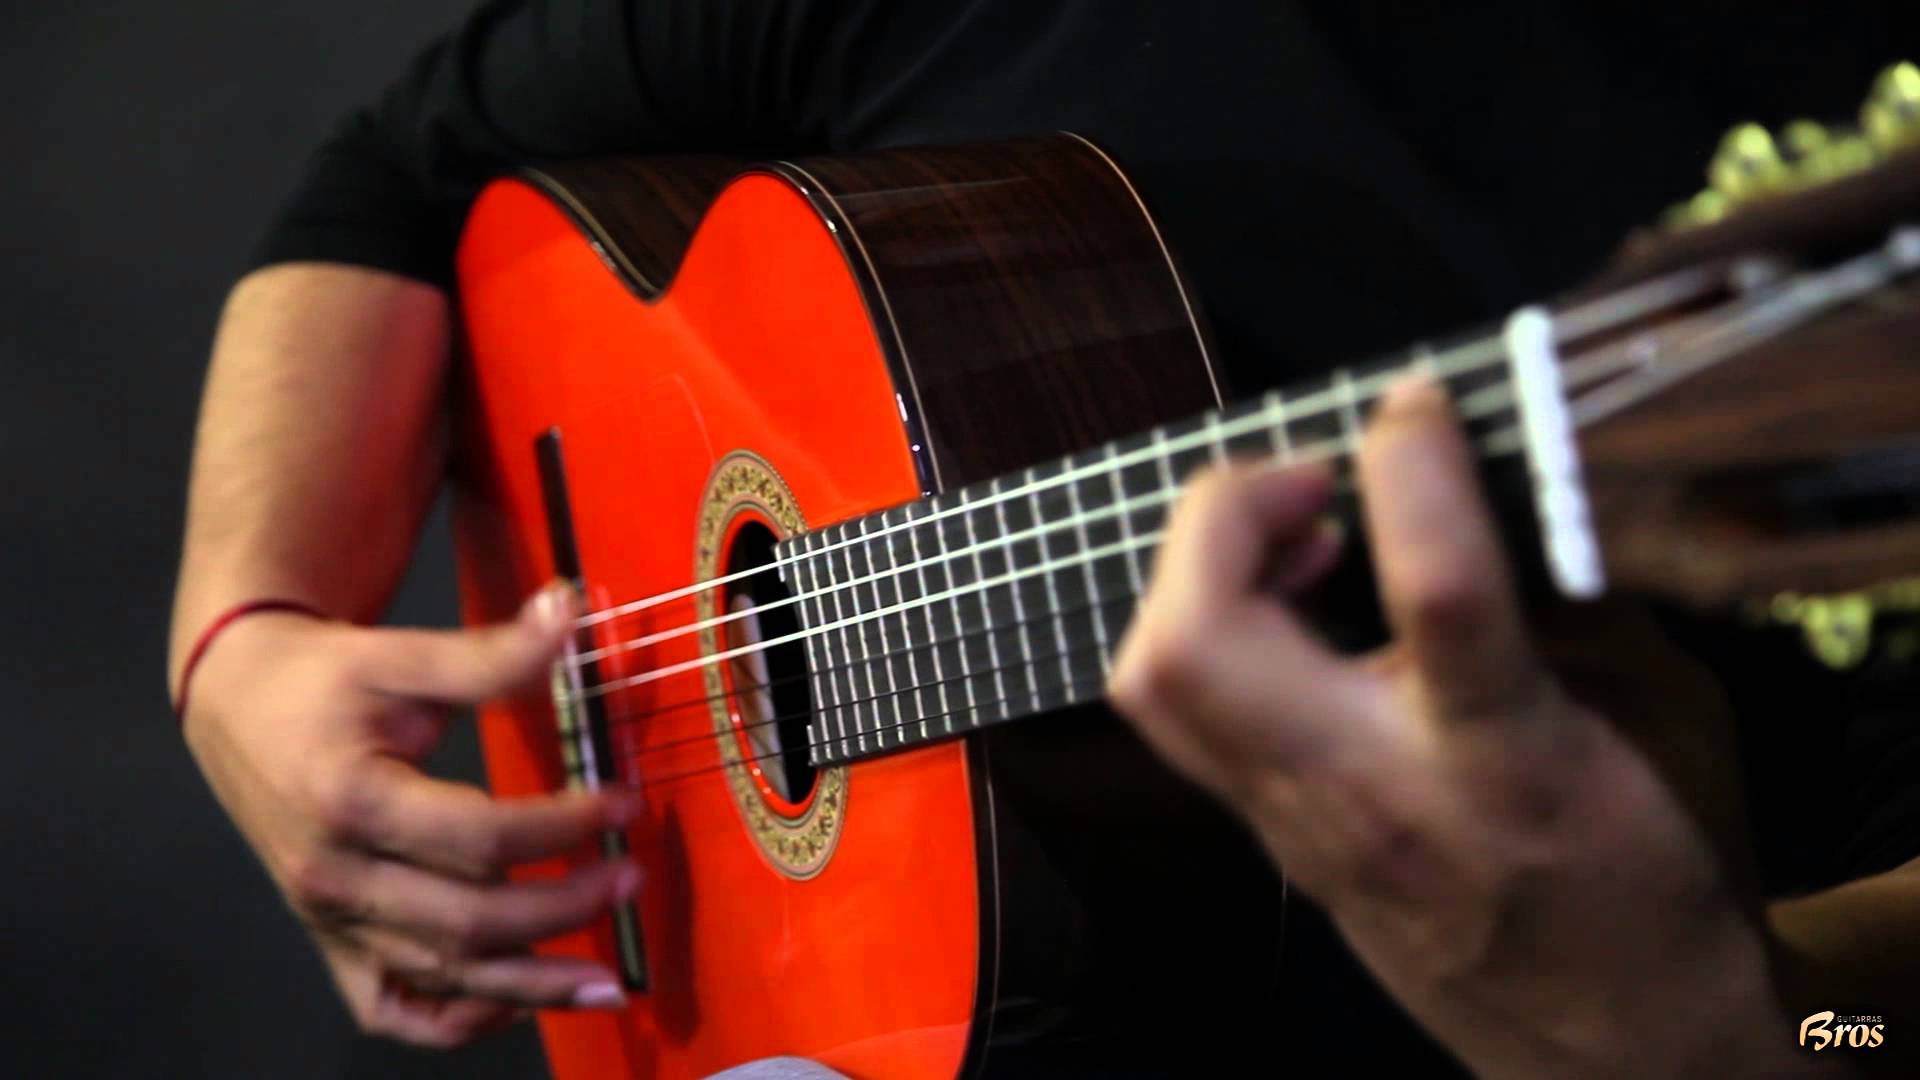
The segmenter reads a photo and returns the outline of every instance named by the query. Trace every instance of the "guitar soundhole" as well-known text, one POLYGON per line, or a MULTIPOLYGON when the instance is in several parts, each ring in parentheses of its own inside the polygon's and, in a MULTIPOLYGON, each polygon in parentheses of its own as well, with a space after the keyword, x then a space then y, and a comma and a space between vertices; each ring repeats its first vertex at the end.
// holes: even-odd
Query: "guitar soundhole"
MULTIPOLYGON (((759 772, 775 795, 791 804, 803 804, 813 791, 818 772, 807 759, 812 705, 803 645, 796 640, 743 655, 730 663, 730 683, 740 727, 759 772)), ((734 532, 725 571, 729 576, 762 567, 764 571, 731 583, 728 588, 726 610, 744 616, 726 625, 731 647, 792 637, 801 629, 795 605, 787 603, 789 592, 772 567, 776 537, 767 526, 749 519, 734 532)))

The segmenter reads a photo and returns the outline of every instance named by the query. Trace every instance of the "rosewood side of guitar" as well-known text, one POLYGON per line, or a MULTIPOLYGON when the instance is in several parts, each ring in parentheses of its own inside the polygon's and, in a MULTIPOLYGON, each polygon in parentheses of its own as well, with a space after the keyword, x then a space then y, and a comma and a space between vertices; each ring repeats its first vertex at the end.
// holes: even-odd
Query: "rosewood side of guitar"
MULTIPOLYGON (((562 428, 585 573, 617 603, 690 583, 702 489, 715 462, 741 448, 762 455, 790 486, 810 528, 981 479, 1217 404, 1219 391, 1171 259, 1125 179, 1094 148, 1062 136, 959 150, 878 152, 767 166, 728 186, 737 166, 720 161, 568 163, 493 186, 474 208, 461 254, 468 362, 460 382, 457 524, 465 619, 500 619, 552 572, 528 440, 551 424, 562 428)), ((856 1075, 900 1077, 963 1073, 1188 1072, 1209 1062, 1270 1059, 1284 888, 1254 844, 1212 802, 1172 776, 1105 709, 1091 707, 848 768, 843 831, 823 868, 805 878, 776 873, 754 847, 722 776, 698 738, 707 721, 669 713, 627 732, 649 746, 676 735, 687 777, 649 789, 649 813, 629 838, 648 875, 639 907, 655 985, 623 1016, 547 1013, 541 1024, 556 1077, 695 1075, 769 1053, 810 1055, 856 1075)), ((491 779, 504 795, 554 789, 562 780, 549 706, 530 699, 485 710, 482 728, 491 779)), ((605 929, 556 942, 553 951, 610 958, 605 929)), ((623 703, 629 714, 660 708, 657 695, 623 703)), ((664 649, 628 668, 694 655, 664 649)))

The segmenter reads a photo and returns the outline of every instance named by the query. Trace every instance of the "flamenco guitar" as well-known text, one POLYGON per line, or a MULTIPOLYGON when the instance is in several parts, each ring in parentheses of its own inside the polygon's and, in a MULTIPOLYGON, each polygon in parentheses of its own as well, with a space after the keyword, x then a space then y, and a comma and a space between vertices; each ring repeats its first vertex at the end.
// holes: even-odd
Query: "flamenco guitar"
POLYGON ((1386 379, 1411 364, 1444 381, 1554 588, 1569 598, 1645 590, 1706 607, 1864 587, 1920 568, 1920 315, 1906 300, 1920 255, 1920 180, 1908 158, 1639 243, 1596 284, 1560 304, 1522 310, 1490 333, 1228 404, 1191 296, 1138 194, 1099 148, 1066 134, 954 149, 895 150, 747 167, 708 159, 571 163, 494 183, 474 206, 458 260, 467 356, 459 389, 457 534, 465 620, 496 621, 556 573, 578 583, 590 608, 547 696, 485 709, 481 725, 492 785, 506 796, 617 782, 645 789, 644 820, 604 844, 641 862, 647 883, 631 910, 545 947, 617 964, 633 993, 625 1013, 546 1013, 540 1023, 556 1077, 693 1077, 765 1055, 803 1055, 855 1076, 931 1077, 1021 1066, 1186 1071, 1278 1053, 1268 1042, 1281 992, 1284 883, 1223 812, 1171 777, 1099 704, 1104 675, 1184 475, 1226 455, 1343 461, 1386 379))

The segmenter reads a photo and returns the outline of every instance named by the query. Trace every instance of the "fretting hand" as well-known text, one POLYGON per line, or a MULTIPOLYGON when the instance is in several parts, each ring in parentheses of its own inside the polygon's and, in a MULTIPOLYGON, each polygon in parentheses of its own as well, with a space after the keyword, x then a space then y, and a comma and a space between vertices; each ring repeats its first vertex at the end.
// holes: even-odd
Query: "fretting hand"
POLYGON ((358 1024, 370 1031, 429 1046, 458 1044, 509 1021, 527 1006, 615 1007, 623 1002, 615 973, 591 961, 530 955, 527 945, 598 919, 639 886, 633 864, 596 862, 557 880, 506 882, 509 866, 583 849, 603 828, 623 826, 639 807, 631 793, 569 794, 498 801, 476 788, 427 777, 416 768, 445 731, 447 707, 492 699, 543 675, 568 633, 573 609, 566 589, 554 586, 534 597, 513 622, 474 631, 368 629, 289 614, 258 614, 242 619, 220 636, 197 671, 185 726, 191 749, 213 788, 319 946, 358 1024))
MULTIPOLYGON (((1316 525, 1333 486, 1325 471, 1235 465, 1200 477, 1175 513, 1148 592, 1122 646, 1110 687, 1115 704, 1174 766, 1236 807, 1297 884, 1324 904, 1362 960, 1418 1019, 1478 1071, 1508 1075, 1776 1074, 1807 1063, 1788 1056, 1793 1027, 1773 998, 1764 933, 1721 827, 1738 818, 1675 778, 1715 754, 1719 699, 1691 668, 1636 636, 1614 636, 1605 648, 1646 654, 1647 663, 1592 682, 1554 674, 1543 642, 1530 638, 1462 436, 1438 387, 1406 380, 1387 395, 1356 462, 1365 522, 1394 643, 1371 656, 1348 660, 1325 649, 1275 594, 1313 578, 1329 563, 1326 533, 1316 525)), ((1581 654, 1590 674, 1604 654, 1581 654)))

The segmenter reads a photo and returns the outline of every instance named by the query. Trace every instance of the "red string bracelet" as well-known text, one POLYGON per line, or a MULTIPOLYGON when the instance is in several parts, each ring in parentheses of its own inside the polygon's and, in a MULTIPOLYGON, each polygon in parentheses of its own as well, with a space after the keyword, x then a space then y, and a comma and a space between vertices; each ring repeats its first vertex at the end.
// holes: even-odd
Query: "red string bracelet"
POLYGON ((288 599, 269 598, 247 601, 230 608, 210 623, 201 633, 187 656, 180 679, 179 694, 174 710, 177 720, 184 721, 187 712, 189 684, 196 668, 217 636, 234 622, 246 616, 266 612, 291 612, 324 619, 324 615, 312 606, 302 602, 288 599))

